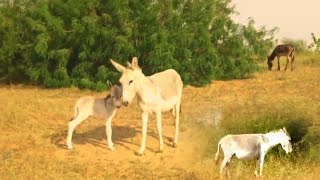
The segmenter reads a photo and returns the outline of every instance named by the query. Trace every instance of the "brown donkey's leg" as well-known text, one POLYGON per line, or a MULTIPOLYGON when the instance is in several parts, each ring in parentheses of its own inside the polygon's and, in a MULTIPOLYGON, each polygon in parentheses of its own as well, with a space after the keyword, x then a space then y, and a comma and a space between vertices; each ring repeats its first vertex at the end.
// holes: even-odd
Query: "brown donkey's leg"
POLYGON ((289 56, 287 56, 287 60, 286 65, 284 70, 286 71, 287 69, 287 67, 289 63, 289 56))
POLYGON ((280 57, 278 56, 277 55, 278 65, 278 71, 280 71, 280 62, 279 61, 280 57))
POLYGON ((293 71, 293 66, 294 58, 295 60, 294 54, 291 56, 291 71, 293 71))

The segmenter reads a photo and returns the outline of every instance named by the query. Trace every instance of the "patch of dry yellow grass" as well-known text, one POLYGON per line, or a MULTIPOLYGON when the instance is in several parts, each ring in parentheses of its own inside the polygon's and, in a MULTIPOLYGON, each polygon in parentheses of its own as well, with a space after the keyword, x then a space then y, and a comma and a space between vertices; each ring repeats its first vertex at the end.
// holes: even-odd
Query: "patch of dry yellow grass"
MULTIPOLYGON (((107 94, 79 90, 74 88, 49 90, 30 86, 0 86, 0 93, 0 150, 1 154, 0 173, 1 179, 124 179, 218 179, 218 167, 213 164, 213 157, 218 137, 210 138, 208 132, 220 131, 213 124, 219 114, 222 121, 228 118, 234 120, 229 123, 237 123, 237 118, 244 115, 250 117, 258 116, 262 112, 274 109, 283 109, 283 104, 287 104, 304 113, 311 119, 315 129, 320 127, 320 66, 310 63, 308 57, 296 56, 296 69, 292 72, 277 71, 257 73, 251 79, 226 81, 214 81, 211 85, 201 88, 185 87, 183 97, 180 142, 178 148, 171 148, 169 140, 174 134, 174 121, 170 114, 164 114, 163 119, 163 130, 165 145, 163 154, 156 153, 158 146, 158 137, 154 117, 149 121, 146 154, 141 157, 134 156, 134 151, 139 149, 141 138, 141 115, 136 104, 120 109, 113 122, 113 136, 116 147, 115 151, 107 150, 104 120, 91 118, 77 127, 73 140, 74 150, 67 150, 64 144, 66 136, 67 124, 72 114, 72 108, 76 99, 85 95, 103 96, 107 94), (304 60, 299 62, 299 58, 304 60)), ((294 163, 285 159, 270 157, 265 165, 265 179, 316 179, 320 166, 314 163, 305 163, 300 159, 294 163)), ((233 165, 233 179, 253 179, 254 162, 245 163, 236 161, 233 165)), ((222 136, 218 132, 216 136, 222 136)))

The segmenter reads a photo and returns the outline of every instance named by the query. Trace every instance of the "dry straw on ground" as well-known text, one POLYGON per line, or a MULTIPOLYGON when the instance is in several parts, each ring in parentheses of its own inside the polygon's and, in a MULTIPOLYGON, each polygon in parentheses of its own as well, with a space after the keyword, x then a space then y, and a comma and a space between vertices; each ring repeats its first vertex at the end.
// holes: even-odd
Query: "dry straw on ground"
MULTIPOLYGON (((213 156, 216 149, 217 140, 225 133, 224 127, 236 125, 245 118, 253 119, 274 110, 279 113, 278 109, 285 111, 290 109, 297 110, 310 121, 310 128, 319 133, 320 125, 320 74, 319 57, 309 57, 298 55, 296 59, 296 69, 292 72, 277 71, 256 73, 251 79, 224 81, 214 81, 211 85, 201 88, 185 87, 183 97, 180 141, 177 148, 171 148, 169 142, 174 134, 174 120, 170 113, 163 115, 164 152, 160 154, 156 153, 158 146, 158 138, 154 116, 149 122, 147 142, 147 149, 144 156, 136 157, 133 152, 139 149, 141 138, 141 116, 136 103, 127 108, 121 108, 113 121, 113 138, 116 150, 112 151, 107 149, 104 120, 91 118, 80 125, 76 130, 74 137, 74 150, 67 150, 65 144, 67 124, 72 114, 72 108, 76 99, 81 96, 86 95, 105 96, 106 93, 97 93, 89 91, 81 91, 75 88, 51 90, 21 85, 8 86, 2 85, 0 89, 0 150, 1 154, 0 173, 1 179, 214 179, 218 178, 218 167, 213 164, 213 156)), ((289 158, 282 154, 270 156, 266 161, 264 171, 265 179, 316 179, 320 168, 316 161, 307 161, 305 156, 289 158)), ((234 179, 254 179, 253 174, 255 163, 247 163, 236 161, 232 164, 234 179)), ((319 153, 319 144, 313 148, 319 153)), ((313 156, 319 159, 319 154, 313 156)))

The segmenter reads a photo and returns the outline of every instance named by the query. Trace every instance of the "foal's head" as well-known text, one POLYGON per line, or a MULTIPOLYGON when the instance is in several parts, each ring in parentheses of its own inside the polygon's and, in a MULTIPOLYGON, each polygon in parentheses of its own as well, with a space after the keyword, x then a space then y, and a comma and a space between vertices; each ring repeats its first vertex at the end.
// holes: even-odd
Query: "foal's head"
POLYGON ((287 153, 293 152, 292 151, 292 149, 291 138, 285 127, 282 129, 280 129, 278 133, 279 133, 279 137, 280 143, 282 147, 286 152, 287 153))
POLYGON ((115 106, 116 108, 120 108, 122 103, 122 88, 116 85, 111 85, 111 83, 109 84, 108 82, 108 86, 109 85, 111 90, 110 91, 110 97, 112 98, 112 102, 115 106))
POLYGON ((123 104, 126 106, 131 103, 136 94, 137 90, 137 83, 140 77, 143 77, 144 75, 138 65, 138 60, 135 56, 134 58, 133 56, 131 64, 129 62, 127 67, 125 67, 119 64, 112 60, 110 60, 113 65, 118 71, 122 73, 122 75, 120 78, 119 82, 121 83, 123 92, 123 104))

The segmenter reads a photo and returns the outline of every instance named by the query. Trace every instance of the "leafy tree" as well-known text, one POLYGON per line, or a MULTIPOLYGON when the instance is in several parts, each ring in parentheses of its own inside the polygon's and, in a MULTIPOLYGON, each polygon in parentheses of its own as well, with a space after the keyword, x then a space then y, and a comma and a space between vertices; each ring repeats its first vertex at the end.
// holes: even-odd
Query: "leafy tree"
POLYGON ((176 69, 181 75, 186 84, 199 85, 209 84, 213 79, 243 78, 258 70, 257 63, 265 57, 273 43, 273 36, 274 30, 255 29, 253 19, 246 25, 240 25, 234 22, 230 17, 233 12, 233 8, 229 6, 230 0, 136 0, 90 0, 17 0, 12 8, 0 7, 0 80, 10 83, 22 80, 52 88, 74 86, 99 90, 106 89, 105 83, 108 79, 116 83, 120 75, 109 62, 110 58, 115 59, 123 64, 134 56, 138 56, 144 72, 148 75, 170 68, 176 69))

